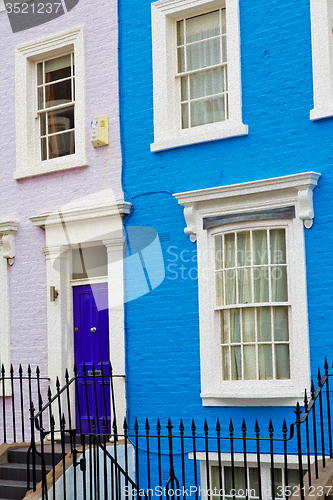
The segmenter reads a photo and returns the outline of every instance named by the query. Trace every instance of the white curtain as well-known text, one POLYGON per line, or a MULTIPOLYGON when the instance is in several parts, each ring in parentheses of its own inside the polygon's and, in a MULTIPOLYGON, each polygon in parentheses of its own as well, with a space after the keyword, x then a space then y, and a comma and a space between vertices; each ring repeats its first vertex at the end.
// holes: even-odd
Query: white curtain
POLYGON ((252 380, 257 378, 257 367, 260 380, 269 380, 273 378, 273 352, 275 352, 275 378, 280 379, 290 379, 289 341, 288 324, 288 307, 276 306, 245 307, 245 304, 283 301, 287 301, 287 285, 285 234, 284 229, 252 231, 252 248, 251 245, 251 231, 238 232, 224 235, 224 246, 222 236, 215 237, 215 251, 217 275, 216 297, 217 305, 224 305, 223 288, 223 268, 225 273, 225 305, 239 304, 244 307, 221 311, 221 321, 222 325, 221 344, 230 344, 230 347, 223 347, 223 359, 224 365, 223 378, 235 380, 243 379, 252 380), (268 291, 271 283, 271 299, 268 291), (252 297, 252 283, 254 291, 254 297, 252 297), (257 330, 257 339, 254 331, 257 330))
MULTIPOLYGON (((216 11, 211 13, 191 18, 186 20, 186 66, 182 47, 178 49, 178 65, 179 71, 191 71, 208 67, 219 64, 226 61, 226 36, 222 35, 222 55, 220 40, 221 31, 220 26, 220 12, 216 11)), ((184 87, 189 88, 191 126, 197 126, 214 122, 221 121, 227 118, 225 111, 226 105, 224 96, 208 97, 226 91, 226 68, 223 67, 199 72, 182 78, 181 86, 182 88, 182 99, 184 99, 184 87)), ((183 128, 187 128, 188 124, 188 110, 186 106, 183 106, 183 128)), ((222 31, 225 30, 225 10, 222 8, 222 31)))

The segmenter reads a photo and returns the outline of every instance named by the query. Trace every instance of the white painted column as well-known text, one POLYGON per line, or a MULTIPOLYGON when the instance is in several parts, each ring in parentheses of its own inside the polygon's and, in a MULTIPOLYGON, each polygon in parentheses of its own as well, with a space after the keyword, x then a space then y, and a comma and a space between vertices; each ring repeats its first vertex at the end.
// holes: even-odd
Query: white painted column
MULTIPOLYGON (((9 376, 10 368, 10 314, 9 293, 8 276, 9 266, 13 265, 15 256, 15 236, 18 225, 18 221, 14 221, 0 222, 0 306, 0 365, 5 365, 6 375, 9 376)), ((11 390, 9 380, 6 386, 6 394, 9 395, 11 390)))
POLYGON ((3 245, 2 238, 0 238, 0 302, 1 306, 0 311, 0 361, 1 365, 4 364, 6 371, 6 375, 9 374, 10 364, 10 334, 9 311, 8 282, 8 266, 7 259, 3 257, 3 245))
POLYGON ((73 330, 71 311, 72 298, 70 293, 71 289, 69 282, 69 252, 66 246, 51 246, 43 248, 46 260, 47 300, 48 360, 48 375, 50 379, 50 384, 53 396, 56 391, 56 379, 58 375, 62 387, 65 382, 65 372, 66 368, 72 373, 74 355, 72 330, 73 330), (50 299, 50 289, 51 285, 55 287, 59 294, 54 303, 50 299))
POLYGON ((123 273, 123 254, 125 239, 124 237, 115 238, 102 241, 107 248, 108 268, 108 294, 109 316, 109 328, 110 358, 114 375, 124 375, 114 379, 114 385, 116 412, 118 431, 121 434, 124 417, 126 416, 126 397, 125 374, 125 349, 124 326, 124 296, 123 273))

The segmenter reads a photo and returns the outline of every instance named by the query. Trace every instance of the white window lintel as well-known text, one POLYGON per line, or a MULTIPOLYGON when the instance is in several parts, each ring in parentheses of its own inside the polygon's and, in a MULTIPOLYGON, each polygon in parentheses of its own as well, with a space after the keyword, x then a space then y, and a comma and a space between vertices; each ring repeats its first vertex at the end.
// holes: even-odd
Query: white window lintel
POLYGON ((296 216, 303 220, 305 228, 310 228, 313 223, 314 214, 312 197, 313 191, 317 184, 320 174, 315 172, 306 172, 281 177, 198 190, 173 194, 179 203, 184 207, 184 214, 187 226, 183 231, 190 236, 191 241, 196 241, 198 228, 202 226, 202 217, 210 215, 238 213, 244 211, 244 206, 248 210, 254 210, 284 207, 288 205, 296 205, 296 216))

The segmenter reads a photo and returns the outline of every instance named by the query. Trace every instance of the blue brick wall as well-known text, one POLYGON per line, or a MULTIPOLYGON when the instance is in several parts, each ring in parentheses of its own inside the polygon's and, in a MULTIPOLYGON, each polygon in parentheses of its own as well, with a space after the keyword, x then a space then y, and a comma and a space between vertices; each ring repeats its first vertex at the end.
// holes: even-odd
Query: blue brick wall
POLYGON ((124 187, 133 200, 134 210, 126 225, 151 226, 161 235, 166 277, 161 285, 148 294, 126 304, 127 391, 130 426, 136 416, 143 425, 145 418, 170 417, 176 422, 182 416, 188 431, 193 416, 201 427, 205 417, 212 426, 219 417, 225 433, 232 416, 235 428, 240 429, 242 418, 246 416, 248 427, 253 428, 256 416, 263 429, 267 430, 269 417, 273 417, 273 424, 279 429, 285 416, 290 423, 294 418, 293 408, 263 408, 203 407, 200 396, 200 375, 198 297, 195 267, 196 247, 183 232, 185 224, 182 209, 172 197, 172 193, 256 180, 314 170, 322 174, 314 195, 315 219, 313 229, 305 230, 311 357, 311 370, 316 378, 318 365, 322 366, 325 353, 332 362, 332 263, 331 252, 333 240, 330 224, 331 191, 333 182, 332 167, 333 121, 310 122, 309 113, 313 106, 310 18, 309 0, 258 0, 254 2, 240 1, 243 122, 250 127, 247 136, 194 145, 157 153, 150 153, 150 145, 153 141, 153 101, 150 2, 141 0, 139 9, 133 0, 121 3, 122 42, 121 46, 124 161, 124 187))

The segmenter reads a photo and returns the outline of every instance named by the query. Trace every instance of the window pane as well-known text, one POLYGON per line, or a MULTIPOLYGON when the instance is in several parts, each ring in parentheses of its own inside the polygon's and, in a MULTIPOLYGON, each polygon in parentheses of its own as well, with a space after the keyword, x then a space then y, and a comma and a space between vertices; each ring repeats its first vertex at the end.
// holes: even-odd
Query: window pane
POLYGON ((271 262, 273 264, 286 264, 286 254, 285 233, 285 229, 275 229, 270 231, 270 240, 271 262))
POLYGON ((289 341, 288 322, 288 307, 274 307, 273 310, 274 332, 274 337, 275 341, 289 341))
POLYGON ((186 43, 190 43, 212 37, 220 35, 220 30, 219 11, 215 11, 210 13, 190 18, 186 20, 186 43))
POLYGON ((232 270, 228 270, 225 272, 226 286, 226 304, 228 305, 235 304, 236 302, 236 271, 237 270, 233 269, 232 270))
POLYGON ((184 43, 184 21, 178 21, 177 24, 177 45, 183 45, 184 43))
POLYGON ((226 9, 222 9, 221 12, 222 28, 222 34, 225 34, 226 32, 226 9))
POLYGON ((231 370, 232 380, 241 380, 242 378, 241 357, 241 349, 240 345, 235 347, 231 347, 231 370))
POLYGON ((250 303, 252 302, 252 298, 251 275, 251 269, 249 268, 245 268, 243 269, 239 269, 238 272, 238 286, 239 302, 240 304, 250 303))
POLYGON ((222 235, 219 235, 215 237, 215 269, 222 269, 223 265, 223 259, 222 240, 222 235))
POLYGON ((223 272, 221 271, 219 272, 217 272, 215 277, 216 279, 216 304, 217 306, 221 306, 224 305, 224 299, 223 280, 223 272))
POLYGON ((38 95, 38 110, 42 110, 44 107, 44 91, 43 87, 41 87, 37 89, 38 95))
POLYGON ((256 363, 255 346, 253 345, 245 345, 243 354, 244 358, 244 379, 247 380, 252 380, 256 379, 256 363))
MULTIPOLYGON (((291 488, 299 485, 300 483, 299 475, 299 471, 296 469, 288 469, 288 486, 292 487, 291 488)), ((307 471, 308 470, 304 470, 304 465, 303 467, 303 476, 307 471)))
POLYGON ((243 322, 243 341, 246 342, 254 342, 255 340, 255 317, 254 308, 244 308, 243 310, 243 314, 242 318, 243 322))
POLYGON ((269 307, 261 307, 257 308, 257 326, 258 342, 267 341, 271 341, 271 312, 269 307))
POLYGON ((253 265, 262 265, 268 263, 267 244, 267 231, 253 231, 252 235, 253 241, 253 265))
POLYGON ((268 266, 263 268, 253 268, 254 290, 254 302, 269 302, 269 291, 268 270, 268 266))
POLYGON ((185 77, 181 77, 181 101, 186 101, 188 98, 188 78, 186 75, 185 77))
POLYGON ((184 52, 184 48, 179 48, 177 49, 178 59, 178 72, 180 73, 185 71, 185 61, 184 52))
POLYGON ((74 108, 72 105, 71 107, 62 109, 48 113, 48 133, 51 134, 75 128, 74 127, 74 108))
POLYGON ((230 323, 231 337, 230 342, 233 343, 240 343, 241 339, 240 332, 240 310, 230 310, 230 323))
POLYGON ((188 103, 184 103, 186 104, 182 104, 182 129, 185 129, 189 127, 189 118, 188 107, 188 103))
MULTIPOLYGON (((235 489, 237 492, 241 490, 245 490, 245 478, 244 467, 235 467, 234 470, 235 485, 235 489)), ((224 488, 226 496, 229 495, 229 498, 233 486, 232 483, 232 471, 231 467, 226 466, 223 468, 224 476, 224 488)), ((243 496, 237 495, 237 498, 243 498, 243 496)))
POLYGON ((191 126, 193 127, 225 120, 225 106, 224 97, 210 97, 212 98, 203 99, 196 101, 191 101, 191 126))
POLYGON ((43 83, 43 63, 38 63, 37 66, 37 85, 42 85, 43 83))
POLYGON ((225 310, 226 311, 221 311, 221 340, 222 344, 229 343, 229 311, 225 310))
POLYGON ((46 103, 46 107, 51 107, 67 103, 68 102, 72 102, 72 91, 71 80, 67 80, 62 82, 46 86, 45 89, 46 103))
POLYGON ((218 68, 211 70, 207 70, 190 76, 190 95, 191 99, 194 99, 221 93, 224 92, 224 68, 218 68))
POLYGON ((252 495, 253 491, 251 493, 251 497, 255 496, 258 497, 259 495, 259 485, 258 474, 258 470, 259 469, 250 467, 249 470, 249 486, 252 491, 253 489, 254 491, 254 495, 253 493, 252 495))
POLYGON ((271 277, 272 295, 272 302, 284 302, 288 300, 287 281, 287 270, 285 266, 279 266, 277 267, 272 267, 271 270, 272 279, 271 277))
POLYGON ((74 135, 74 131, 70 131, 72 132, 68 132, 55 135, 49 137, 49 158, 53 158, 73 154, 75 153, 74 135))
POLYGON ((42 138, 41 141, 41 161, 47 160, 47 145, 46 138, 42 138))
MULTIPOLYGON (((223 488, 222 476, 221 479, 221 483, 220 480, 220 476, 219 467, 216 466, 212 466, 211 469, 211 479, 212 489, 217 488, 215 489, 219 490, 223 488)), ((222 475, 222 470, 221 472, 221 477, 222 475)))
POLYGON ((107 256, 106 247, 103 245, 91 247, 81 248, 72 250, 72 279, 78 279, 103 276, 107 276, 107 256))
MULTIPOLYGON (((282 469, 280 468, 274 468, 274 498, 281 498, 281 494, 278 493, 281 491, 281 487, 279 490, 277 488, 282 486, 282 469)), ((270 469, 270 474, 272 473, 272 469, 270 469)))
POLYGON ((241 232, 237 233, 237 260, 238 266, 250 266, 251 264, 251 247, 250 232, 248 231, 246 232, 241 232))
POLYGON ((207 67, 215 65, 221 63, 220 38, 216 38, 212 39, 186 46, 186 55, 187 59, 186 66, 186 70, 190 71, 207 67))
POLYGON ((275 354, 276 376, 277 379, 290 379, 290 371, 289 348, 289 344, 275 344, 275 354))
POLYGON ((71 54, 53 59, 45 62, 45 79, 46 83, 66 78, 71 76, 71 54))
POLYGON ((225 267, 227 268, 234 267, 235 265, 235 234, 233 233, 229 233, 231 234, 226 234, 224 239, 225 243, 224 245, 225 253, 225 267))
POLYGON ((222 372, 223 380, 230 380, 230 375, 229 356, 229 347, 222 347, 222 372))
POLYGON ((262 345, 262 344, 258 346, 259 375, 259 380, 269 380, 273 378, 272 355, 272 349, 271 345, 262 345))
POLYGON ((225 63, 227 62, 227 39, 224 35, 224 37, 222 37, 222 62, 225 63))
POLYGON ((46 113, 44 113, 40 115, 40 135, 42 136, 46 135, 46 113))

